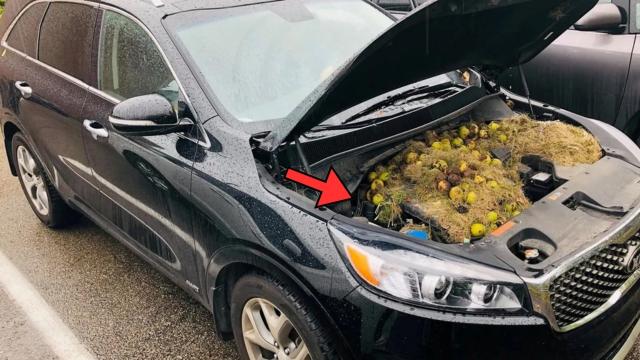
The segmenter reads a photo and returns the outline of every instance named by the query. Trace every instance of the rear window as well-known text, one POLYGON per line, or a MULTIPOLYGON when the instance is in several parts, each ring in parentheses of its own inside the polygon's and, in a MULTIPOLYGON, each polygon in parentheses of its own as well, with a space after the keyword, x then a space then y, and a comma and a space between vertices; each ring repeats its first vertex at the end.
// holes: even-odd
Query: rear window
POLYGON ((39 27, 47 7, 47 3, 39 3, 32 6, 24 12, 22 16, 16 22, 7 39, 8 45, 15 49, 24 53, 31 57, 36 58, 37 54, 37 40, 39 27))
POLYGON ((91 6, 69 3, 52 3, 49 8, 42 24, 39 45, 39 60, 82 81, 89 83, 91 77, 91 51, 97 15, 97 10, 91 6))

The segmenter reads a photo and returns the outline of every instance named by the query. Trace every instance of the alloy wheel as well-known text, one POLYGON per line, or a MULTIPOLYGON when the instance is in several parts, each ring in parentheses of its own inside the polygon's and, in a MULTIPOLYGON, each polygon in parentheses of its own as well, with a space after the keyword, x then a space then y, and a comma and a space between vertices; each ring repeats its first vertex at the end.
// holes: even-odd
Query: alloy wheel
POLYGON ((284 360, 312 360, 309 350, 304 341, 287 316, 269 301, 259 298, 255 298, 248 301, 245 305, 242 314, 242 331, 245 345, 250 360, 269 360, 273 359, 284 360))
POLYGON ((38 167, 33 157, 27 148, 23 146, 17 146, 17 159, 20 176, 25 188, 28 197, 33 206, 40 215, 45 216, 49 215, 49 197, 46 184, 44 178, 38 169, 38 167))

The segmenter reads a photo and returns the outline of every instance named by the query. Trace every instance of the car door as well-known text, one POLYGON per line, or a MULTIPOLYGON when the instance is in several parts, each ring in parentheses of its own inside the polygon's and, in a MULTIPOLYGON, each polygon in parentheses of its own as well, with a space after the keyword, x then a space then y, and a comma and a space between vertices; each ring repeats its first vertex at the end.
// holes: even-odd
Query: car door
POLYGON ((632 55, 627 84, 625 92, 616 121, 615 126, 622 130, 633 140, 640 145, 640 39, 638 38, 640 33, 640 0, 632 0, 630 10, 630 32, 634 33, 636 37, 636 43, 632 55))
POLYGON ((112 229, 124 237, 132 248, 149 261, 161 269, 178 284, 197 292, 197 275, 193 263, 193 240, 191 236, 191 223, 186 206, 189 193, 192 161, 191 140, 183 135, 175 134, 152 136, 132 136, 117 132, 108 122, 115 105, 124 100, 138 96, 158 93, 169 98, 176 107, 182 107, 181 96, 176 80, 151 36, 137 20, 118 10, 102 9, 98 20, 99 40, 94 49, 94 60, 97 71, 97 86, 90 89, 83 113, 85 121, 84 139, 95 182, 105 196, 94 204, 112 229))
POLYGON ((83 146, 81 113, 87 94, 87 84, 90 80, 91 49, 97 14, 96 6, 73 3, 57 2, 53 3, 37 2, 28 6, 9 31, 3 56, 4 65, 12 67, 13 79, 8 80, 15 103, 15 111, 26 135, 57 188, 67 198, 86 198, 99 196, 98 190, 91 185, 91 172, 83 146))
MULTIPOLYGON (((538 56, 523 66, 532 98, 593 118, 614 124, 616 120, 627 82, 627 77, 636 36, 628 31, 628 24, 621 31, 613 32, 583 31, 571 29, 563 34, 538 56)), ((518 70, 514 69, 499 81, 508 88, 520 94, 524 94, 518 70)), ((613 1, 628 14, 629 0, 613 1)), ((611 0, 604 0, 599 3, 611 3, 611 0)))

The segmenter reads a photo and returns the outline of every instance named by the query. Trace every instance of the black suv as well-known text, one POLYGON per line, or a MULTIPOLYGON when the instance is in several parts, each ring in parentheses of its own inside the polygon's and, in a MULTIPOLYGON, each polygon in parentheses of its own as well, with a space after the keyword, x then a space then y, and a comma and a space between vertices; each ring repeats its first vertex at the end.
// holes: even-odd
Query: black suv
POLYGON ((225 339, 235 337, 242 359, 335 359, 339 358, 584 359, 619 358, 628 352, 639 332, 640 222, 640 151, 623 133, 608 125, 503 92, 491 79, 504 69, 530 60, 597 3, 593 0, 432 1, 398 23, 371 3, 357 0, 143 0, 11 0, 0 22, 0 65, 1 123, 9 162, 37 216, 49 227, 61 227, 83 213, 175 282, 214 314, 217 333, 225 339), (451 128, 467 121, 488 122, 513 116, 519 111, 541 119, 557 119, 583 128, 595 136, 603 149, 602 159, 591 165, 567 169, 547 167, 557 186, 545 187, 536 202, 500 230, 465 245, 419 239, 377 224, 363 215, 362 206, 372 204, 355 194, 373 165, 400 152, 406 141, 428 130, 451 128), (317 207, 319 193, 287 179, 292 168, 313 176, 316 185, 339 175, 354 198, 317 207), (514 249, 526 242, 547 255, 538 262, 524 261, 514 249))

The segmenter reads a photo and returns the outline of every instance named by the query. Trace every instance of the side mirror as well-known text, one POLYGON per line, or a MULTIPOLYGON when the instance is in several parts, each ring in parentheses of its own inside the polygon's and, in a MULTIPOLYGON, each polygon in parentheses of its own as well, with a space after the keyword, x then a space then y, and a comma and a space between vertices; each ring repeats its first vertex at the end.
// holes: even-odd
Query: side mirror
POLYGON ((582 17, 579 21, 575 23, 574 28, 581 31, 602 31, 619 29, 622 24, 623 26, 626 22, 624 12, 615 4, 597 4, 594 8, 582 17))
POLYGON ((181 122, 180 116, 174 112, 173 105, 164 97, 157 94, 153 94, 135 97, 125 100, 114 107, 112 114, 109 118, 111 125, 118 131, 135 135, 148 135, 163 134, 182 131, 185 126, 181 122))

